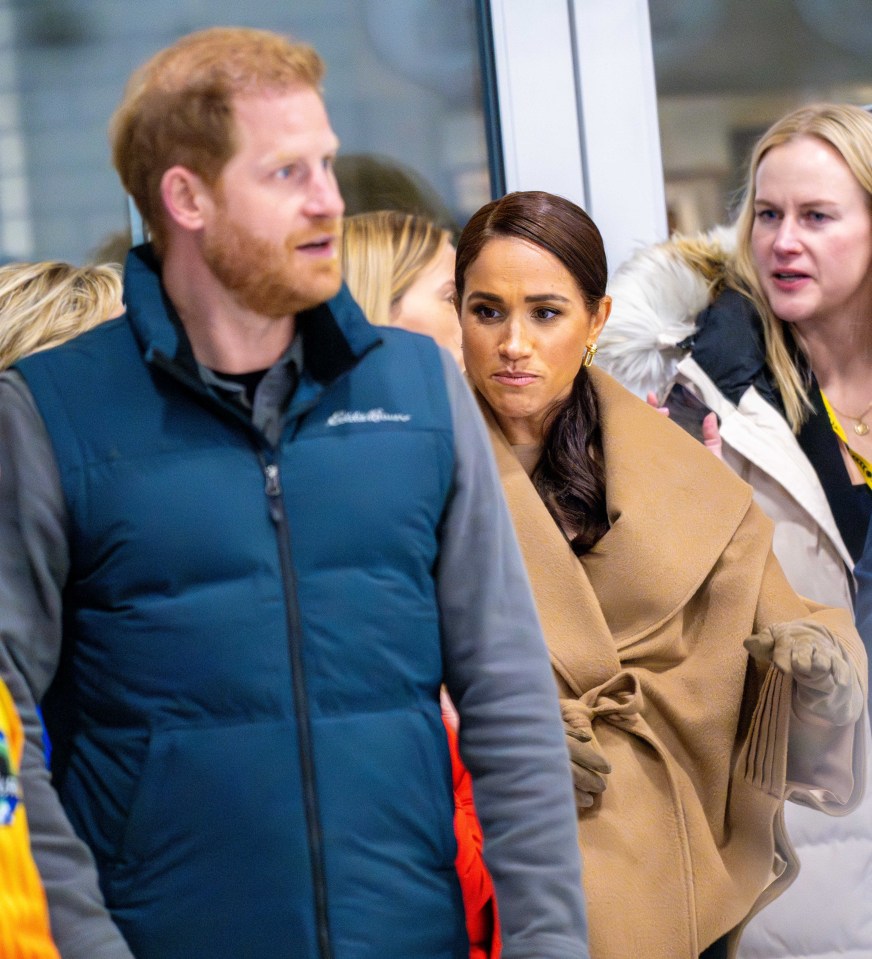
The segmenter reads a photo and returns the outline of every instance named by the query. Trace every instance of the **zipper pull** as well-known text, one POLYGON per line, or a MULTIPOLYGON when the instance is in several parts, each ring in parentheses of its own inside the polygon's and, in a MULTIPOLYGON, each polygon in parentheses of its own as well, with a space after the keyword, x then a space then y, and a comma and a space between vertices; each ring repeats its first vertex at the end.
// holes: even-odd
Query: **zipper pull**
POLYGON ((278 464, 268 464, 264 466, 265 479, 265 491, 268 497, 276 497, 280 496, 282 491, 281 487, 279 469, 278 464))
POLYGON ((263 466, 265 478, 265 491, 268 498, 268 506, 270 517, 275 524, 282 524, 284 515, 283 504, 281 498, 282 491, 278 464, 266 463, 263 466))

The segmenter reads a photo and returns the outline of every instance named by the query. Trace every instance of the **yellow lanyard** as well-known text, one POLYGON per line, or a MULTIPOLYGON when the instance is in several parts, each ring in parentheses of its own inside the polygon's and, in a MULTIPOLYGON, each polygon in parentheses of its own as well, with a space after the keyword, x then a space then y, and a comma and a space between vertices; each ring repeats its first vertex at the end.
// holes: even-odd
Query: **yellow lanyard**
POLYGON ((845 433, 823 391, 821 391, 821 396, 830 421, 831 427, 837 436, 844 444, 848 452, 861 471, 867 485, 872 489, 872 465, 863 456, 852 450, 849 444, 845 433))

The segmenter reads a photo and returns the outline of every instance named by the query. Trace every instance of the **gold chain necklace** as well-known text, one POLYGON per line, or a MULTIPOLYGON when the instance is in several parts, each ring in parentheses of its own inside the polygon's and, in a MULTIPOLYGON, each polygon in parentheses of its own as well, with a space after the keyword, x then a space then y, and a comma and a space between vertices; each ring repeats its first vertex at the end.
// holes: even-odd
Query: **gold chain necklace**
MULTIPOLYGON (((832 429, 852 459, 860 470, 866 484, 872 491, 872 464, 849 446, 845 432, 825 394, 821 390, 820 394, 832 429)), ((866 425, 860 420, 860 425, 866 425)))
POLYGON ((872 401, 863 409, 859 415, 848 414, 835 407, 830 398, 827 398, 832 409, 842 416, 854 421, 853 432, 859 436, 864 436, 870 432, 870 426, 864 422, 863 418, 872 407, 872 401))

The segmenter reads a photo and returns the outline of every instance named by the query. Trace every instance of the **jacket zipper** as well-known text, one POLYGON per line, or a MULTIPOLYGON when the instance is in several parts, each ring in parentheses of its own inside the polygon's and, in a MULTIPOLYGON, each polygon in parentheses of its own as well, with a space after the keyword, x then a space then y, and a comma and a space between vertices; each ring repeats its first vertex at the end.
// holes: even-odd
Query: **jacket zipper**
POLYGON ((276 530, 283 584, 296 721, 309 853, 314 894, 319 955, 320 959, 333 959, 328 920, 326 875, 322 855, 321 831, 315 784, 314 755, 302 656, 302 629, 297 602, 297 584, 292 558, 290 530, 283 499, 279 466, 264 453, 265 438, 242 413, 230 404, 219 401, 205 388, 201 380, 182 368, 163 353, 156 352, 152 360, 153 364, 237 419, 252 438, 265 479, 265 490, 270 517, 276 530))
POLYGON ((265 478, 265 490, 270 515, 276 530, 284 588, 295 711, 297 723, 301 770, 317 926, 320 959, 331 959, 332 953, 329 933, 325 871, 321 853, 321 832, 315 784, 313 749, 302 653, 302 628, 296 599, 297 595, 296 577, 292 561, 290 531, 283 498, 279 465, 258 452, 265 478))

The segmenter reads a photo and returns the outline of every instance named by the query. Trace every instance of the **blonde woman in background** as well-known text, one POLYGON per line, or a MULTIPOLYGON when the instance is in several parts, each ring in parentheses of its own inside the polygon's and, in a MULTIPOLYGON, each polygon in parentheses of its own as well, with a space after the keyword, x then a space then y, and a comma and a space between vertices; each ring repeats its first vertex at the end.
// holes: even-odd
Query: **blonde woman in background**
MULTIPOLYGON (((16 263, 0 266, 0 369, 4 369, 27 354, 56 345, 122 311, 120 274, 111 266, 74 267, 64 262, 54 262, 16 263)), ((24 799, 18 778, 23 748, 23 735, 20 721, 6 686, 0 681, 0 877, 0 954, 6 959, 58 959, 58 953, 50 934, 45 895, 31 855, 24 799)))
POLYGON ((55 346, 123 312, 120 270, 113 265, 93 265, 79 268, 60 261, 13 263, 0 267, 0 369, 5 369, 26 355, 55 346))
MULTIPOLYGON (((855 105, 818 104, 799 108, 776 121, 757 143, 749 163, 745 195, 734 231, 719 228, 701 237, 679 237, 639 252, 617 271, 608 284, 615 308, 600 343, 599 360, 612 375, 642 397, 649 391, 661 400, 673 380, 718 415, 724 461, 753 487, 755 500, 775 522, 774 551, 794 589, 817 602, 852 609, 854 563, 861 555, 872 509, 872 235, 872 114, 855 105)), ((803 869, 789 891, 750 923, 740 946, 739 959, 828 959, 872 956, 872 771, 862 771, 867 795, 849 817, 825 818, 792 803, 785 808, 788 832, 803 869)))
POLYGON ((455 256, 451 233, 422 216, 393 211, 375 211, 346 218, 343 231, 342 256, 345 279, 353 295, 370 321, 377 325, 390 325, 431 336, 461 364, 460 331, 455 308, 454 266, 455 256))
POLYGON ((800 108, 779 119, 758 141, 749 164, 745 194, 734 232, 720 229, 702 237, 683 237, 640 251, 616 272, 609 284, 615 310, 600 345, 599 361, 618 381, 643 397, 650 390, 661 400, 673 380, 719 416, 724 461, 753 487, 758 503, 775 522, 775 552, 796 591, 819 602, 851 608, 854 588, 851 569, 862 552, 872 508, 872 212, 872 113, 848 104, 818 104, 800 108))

